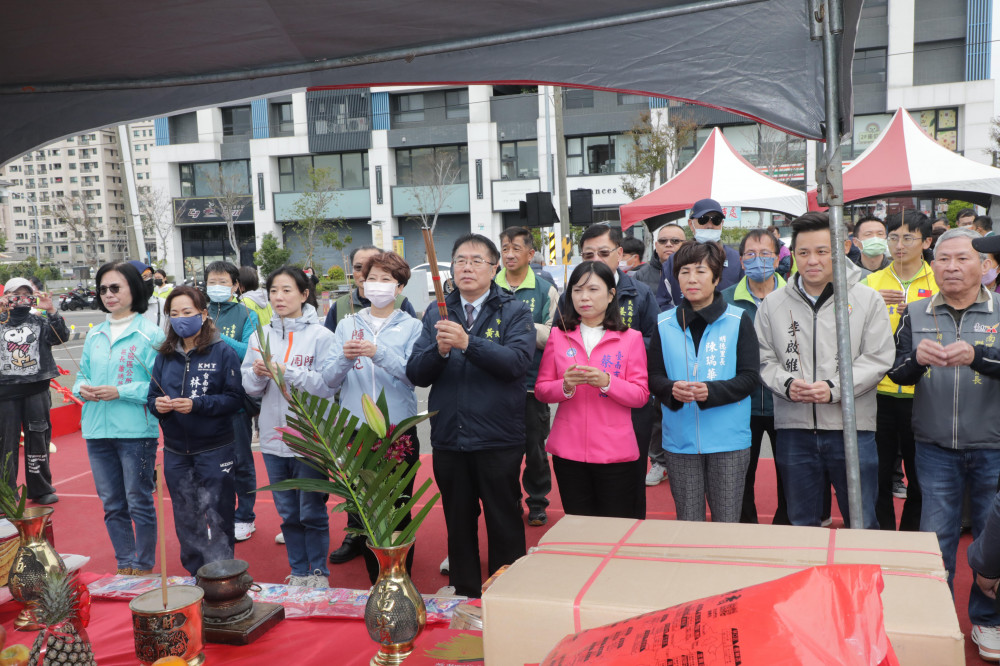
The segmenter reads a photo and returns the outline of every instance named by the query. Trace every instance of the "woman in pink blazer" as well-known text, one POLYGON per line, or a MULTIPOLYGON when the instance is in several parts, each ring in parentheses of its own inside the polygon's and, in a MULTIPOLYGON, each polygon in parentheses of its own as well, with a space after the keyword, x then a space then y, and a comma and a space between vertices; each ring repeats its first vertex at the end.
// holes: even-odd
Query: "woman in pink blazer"
POLYGON ((641 333, 630 329, 623 323, 615 293, 615 275, 603 262, 591 261, 580 264, 571 275, 561 311, 564 315, 556 321, 544 351, 535 388, 536 399, 546 403, 559 404, 546 449, 553 457, 553 467, 564 509, 569 514, 618 517, 634 516, 638 480, 634 472, 634 462, 640 456, 631 420, 631 409, 644 406, 649 398, 646 353, 641 333))

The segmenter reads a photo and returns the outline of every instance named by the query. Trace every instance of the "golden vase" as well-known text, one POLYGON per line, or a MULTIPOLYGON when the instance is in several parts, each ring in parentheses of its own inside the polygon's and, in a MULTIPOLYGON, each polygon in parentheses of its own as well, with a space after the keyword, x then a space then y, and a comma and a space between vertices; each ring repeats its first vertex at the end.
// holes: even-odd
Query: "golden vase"
POLYGON ((26 508, 21 519, 9 518, 19 532, 20 542, 8 579, 8 583, 13 599, 25 605, 15 620, 14 625, 16 629, 23 631, 37 631, 43 627, 35 623, 27 605, 38 598, 48 576, 57 571, 66 573, 66 566, 59 555, 45 537, 45 530, 48 520, 54 509, 48 506, 26 508))
POLYGON ((370 663, 371 666, 398 666, 413 651, 413 644, 426 625, 426 610, 422 597, 413 584, 406 570, 405 559, 414 541, 395 547, 380 548, 374 547, 369 540, 368 545, 379 563, 379 575, 370 593, 365 610, 365 624, 370 636, 381 647, 370 663))

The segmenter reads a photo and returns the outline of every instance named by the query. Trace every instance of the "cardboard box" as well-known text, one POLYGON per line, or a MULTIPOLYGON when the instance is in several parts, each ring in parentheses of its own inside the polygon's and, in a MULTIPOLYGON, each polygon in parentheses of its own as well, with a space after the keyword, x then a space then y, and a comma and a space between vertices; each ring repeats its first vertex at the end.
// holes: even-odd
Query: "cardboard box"
POLYGON ((540 540, 539 547, 517 562, 483 595, 484 649, 488 666, 521 666, 540 662, 561 638, 582 629, 599 626, 699 598, 772 580, 809 566, 831 563, 869 563, 882 565, 885 582, 883 601, 886 631, 903 666, 956 664, 964 662, 964 644, 935 534, 929 533, 836 530, 782 526, 654 521, 566 516, 540 540))

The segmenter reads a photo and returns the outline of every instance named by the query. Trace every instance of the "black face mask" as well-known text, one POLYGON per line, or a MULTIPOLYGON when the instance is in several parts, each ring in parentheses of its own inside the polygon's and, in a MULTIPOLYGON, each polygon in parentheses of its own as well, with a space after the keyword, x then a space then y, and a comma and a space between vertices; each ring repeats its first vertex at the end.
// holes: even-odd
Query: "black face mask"
POLYGON ((164 280, 161 278, 154 278, 153 283, 154 281, 154 285, 158 286, 162 286, 164 284, 164 280))
POLYGON ((19 322, 24 320, 29 314, 31 310, 31 306, 16 306, 10 309, 10 315, 13 320, 19 322))

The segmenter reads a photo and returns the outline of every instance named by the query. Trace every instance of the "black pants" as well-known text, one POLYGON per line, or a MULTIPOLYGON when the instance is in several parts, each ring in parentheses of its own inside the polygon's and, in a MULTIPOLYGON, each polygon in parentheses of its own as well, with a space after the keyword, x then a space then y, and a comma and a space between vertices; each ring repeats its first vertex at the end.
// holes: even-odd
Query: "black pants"
POLYGON ((881 530, 895 530, 896 522, 892 490, 897 453, 901 452, 907 481, 907 497, 904 503, 899 529, 903 531, 919 531, 922 497, 914 461, 915 447, 912 425, 913 399, 877 395, 876 443, 878 452, 878 494, 876 504, 876 514, 881 530))
POLYGON ((47 385, 45 390, 29 396, 0 401, 0 465, 4 464, 9 454, 11 467, 9 475, 12 487, 16 485, 18 475, 20 434, 24 433, 25 478, 27 496, 31 499, 36 499, 55 491, 49 465, 49 446, 52 430, 50 417, 51 399, 47 385))
POLYGON ((662 413, 651 397, 645 406, 631 410, 632 423, 639 450, 639 458, 632 465, 636 483, 634 493, 634 509, 632 515, 623 517, 632 517, 645 520, 646 516, 646 493, 645 478, 648 466, 647 460, 649 452, 651 436, 654 420, 662 418, 662 413))
POLYGON ((529 511, 544 510, 549 504, 548 496, 552 486, 550 465, 545 448, 546 440, 550 431, 550 408, 548 404, 540 402, 535 398, 534 391, 529 391, 526 396, 525 415, 526 432, 525 465, 521 479, 529 511))
MULTIPOLYGON (((762 445, 763 434, 767 432, 773 453, 776 447, 776 435, 773 416, 751 416, 750 420, 751 436, 751 457, 745 481, 740 522, 758 524, 758 517, 755 502, 755 478, 762 445)), ((777 488, 777 508, 771 524, 789 525, 787 510, 781 476, 776 464, 775 469, 777 488)))
POLYGON ((480 512, 484 513, 488 543, 488 567, 490 576, 503 565, 510 564, 526 553, 525 529, 519 509, 520 495, 519 471, 524 452, 522 447, 508 447, 500 449, 461 452, 435 449, 433 453, 433 470, 439 490, 448 534, 449 579, 457 594, 475 598, 480 598, 483 579, 480 562, 478 523, 480 512))
POLYGON ((636 480, 633 462, 626 462, 602 464, 581 462, 565 459, 553 455, 553 468, 555 473, 565 514, 629 518, 634 516, 635 505, 634 501, 636 480))

